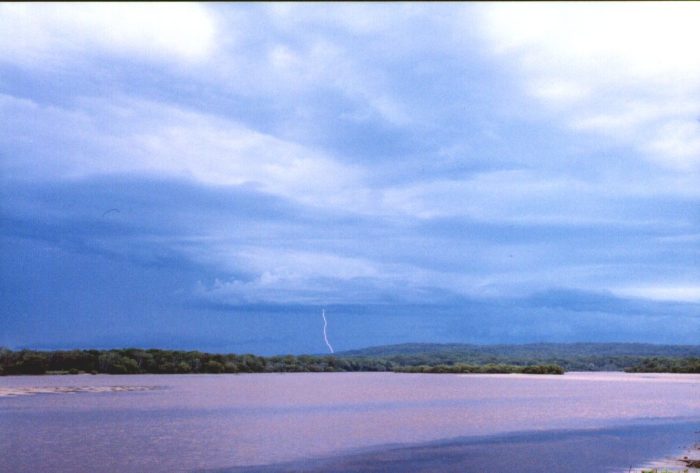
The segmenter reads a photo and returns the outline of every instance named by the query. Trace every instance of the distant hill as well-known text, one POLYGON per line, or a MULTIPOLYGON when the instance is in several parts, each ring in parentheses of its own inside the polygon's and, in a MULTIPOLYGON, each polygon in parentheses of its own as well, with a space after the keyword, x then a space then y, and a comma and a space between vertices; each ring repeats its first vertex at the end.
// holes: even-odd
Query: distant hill
POLYGON ((410 366, 463 363, 480 365, 492 363, 518 365, 531 365, 556 364, 570 371, 580 370, 586 371, 623 370, 639 365, 642 361, 651 357, 669 359, 695 358, 700 357, 700 345, 664 345, 633 343, 539 343, 516 345, 431 344, 411 343, 373 347, 336 353, 337 358, 379 358, 403 366, 410 366))
POLYGON ((373 356, 383 357, 387 356, 404 355, 453 353, 506 355, 521 356, 544 355, 551 356, 594 355, 617 356, 662 356, 677 357, 700 356, 700 345, 666 345, 639 343, 544 343, 487 345, 461 344, 410 343, 405 344, 385 345, 341 352, 337 352, 336 356, 360 357, 373 356))

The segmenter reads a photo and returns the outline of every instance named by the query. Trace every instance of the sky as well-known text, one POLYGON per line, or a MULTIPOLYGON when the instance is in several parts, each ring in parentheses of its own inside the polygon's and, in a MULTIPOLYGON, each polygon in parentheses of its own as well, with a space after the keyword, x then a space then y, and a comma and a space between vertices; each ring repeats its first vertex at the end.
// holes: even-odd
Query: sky
POLYGON ((401 342, 504 343, 599 341, 689 344, 700 341, 700 32, 700 3, 524 3, 442 4, 197 4, 0 4, 0 347, 44 349, 139 346, 266 354, 326 352, 321 311, 326 310, 329 340, 337 350, 401 342))

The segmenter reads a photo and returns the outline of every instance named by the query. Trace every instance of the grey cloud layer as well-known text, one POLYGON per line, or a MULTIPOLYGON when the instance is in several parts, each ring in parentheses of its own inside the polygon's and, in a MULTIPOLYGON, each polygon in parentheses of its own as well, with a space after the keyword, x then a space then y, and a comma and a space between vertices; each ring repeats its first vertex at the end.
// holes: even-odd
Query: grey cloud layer
MULTIPOLYGON (((58 5, 38 11, 31 5, 0 5, 0 153, 4 254, 18 241, 82 258, 108 258, 142 273, 181 270, 181 279, 165 277, 181 307, 242 307, 248 304, 335 304, 342 305, 441 304, 467 308, 473 319, 477 300, 490 300, 485 320, 499 321, 497 297, 505 299, 516 317, 534 317, 555 334, 556 324, 545 325, 536 308, 566 315, 562 333, 570 329, 579 299, 556 292, 560 287, 601 298, 595 314, 629 312, 644 300, 652 317, 661 317, 660 304, 685 304, 692 321, 700 298, 699 242, 700 226, 700 126, 698 122, 700 62, 688 46, 698 33, 685 20, 698 6, 688 5, 661 10, 648 5, 630 17, 625 7, 574 5, 318 5, 181 5, 170 9, 152 5, 58 5), (644 38, 649 24, 674 33, 655 43, 648 62, 634 39, 644 38), (583 45, 579 40, 601 18, 605 19, 600 39, 583 45), (557 304, 516 308, 533 294, 557 304), (106 21, 114 25, 109 34, 101 34, 106 21)), ((29 310, 18 301, 7 313, 21 314, 29 310)), ((593 334, 595 323, 581 322, 578 330, 593 334)), ((21 280, 23 276, 4 271, 2 281, 21 280)))

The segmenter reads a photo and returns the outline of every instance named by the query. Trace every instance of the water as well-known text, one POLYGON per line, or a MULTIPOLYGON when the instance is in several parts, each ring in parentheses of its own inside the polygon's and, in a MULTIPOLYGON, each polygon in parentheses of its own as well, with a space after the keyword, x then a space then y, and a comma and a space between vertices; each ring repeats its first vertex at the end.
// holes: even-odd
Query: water
POLYGON ((606 471, 643 463, 657 456, 676 454, 697 440, 693 431, 700 430, 700 376, 609 373, 570 373, 563 376, 482 375, 428 375, 381 373, 210 375, 66 376, 0 377, 0 471, 18 473, 44 471, 61 472, 285 471, 376 471, 376 465, 383 465, 382 471, 516 471, 498 462, 505 458, 521 462, 517 471, 533 471, 550 461, 548 472, 568 463, 570 454, 585 455, 587 470, 606 471), (84 392, 42 393, 16 396, 42 386, 47 392, 70 385, 84 392))

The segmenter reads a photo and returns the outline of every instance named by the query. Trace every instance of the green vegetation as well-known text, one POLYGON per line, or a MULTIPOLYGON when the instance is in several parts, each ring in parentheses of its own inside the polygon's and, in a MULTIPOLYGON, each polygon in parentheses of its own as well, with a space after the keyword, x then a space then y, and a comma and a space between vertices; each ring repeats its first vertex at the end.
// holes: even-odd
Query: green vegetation
POLYGON ((213 354, 194 351, 181 351, 150 349, 134 349, 106 350, 36 351, 29 350, 13 351, 0 348, 0 374, 8 375, 19 374, 38 374, 55 373, 76 374, 80 372, 89 373, 130 374, 155 373, 160 374, 210 373, 310 372, 367 371, 391 371, 395 366, 382 360, 368 359, 360 359, 346 360, 331 356, 282 356, 262 357, 249 354, 240 355, 232 354, 213 354))
POLYGON ((654 357, 642 361, 637 365, 625 369, 626 372, 649 373, 657 373, 661 372, 674 373, 700 373, 700 358, 666 358, 654 357))
POLYGON ((501 373, 542 374, 563 374, 564 370, 560 366, 554 365, 520 366, 498 364, 498 365, 493 364, 481 365, 453 364, 455 365, 440 365, 430 366, 426 365, 397 367, 394 371, 409 373, 431 373, 474 374, 501 373))
POLYGON ((51 373, 76 374, 80 372, 92 373, 129 374, 155 373, 159 374, 212 373, 260 373, 283 372, 338 372, 383 371, 436 373, 504 373, 559 374, 564 372, 559 366, 517 366, 495 365, 475 366, 459 364, 437 364, 418 366, 403 365, 381 358, 360 357, 346 358, 333 356, 293 355, 265 357, 252 355, 218 354, 151 349, 146 350, 133 348, 118 350, 80 350, 47 352, 26 350, 14 351, 0 348, 0 374, 42 374, 51 373))
POLYGON ((57 373, 76 374, 80 372, 120 374, 159 373, 237 373, 294 372, 392 371, 414 373, 510 373, 557 374, 566 371, 604 371, 700 373, 700 346, 673 346, 634 344, 544 344, 483 346, 458 344, 447 345, 427 344, 406 344, 337 353, 333 356, 306 355, 261 357, 249 354, 213 354, 194 351, 181 351, 150 349, 44 351, 0 349, 0 375, 57 373))
POLYGON ((505 345, 433 344, 406 344, 375 347, 338 353, 338 357, 347 358, 363 357, 380 358, 401 366, 437 365, 442 364, 450 365, 459 364, 475 365, 498 364, 521 366, 542 365, 559 365, 566 371, 621 371, 639 366, 647 359, 657 357, 676 360, 700 357, 700 346, 664 345, 629 343, 579 343, 565 344, 537 343, 539 344, 505 345))

